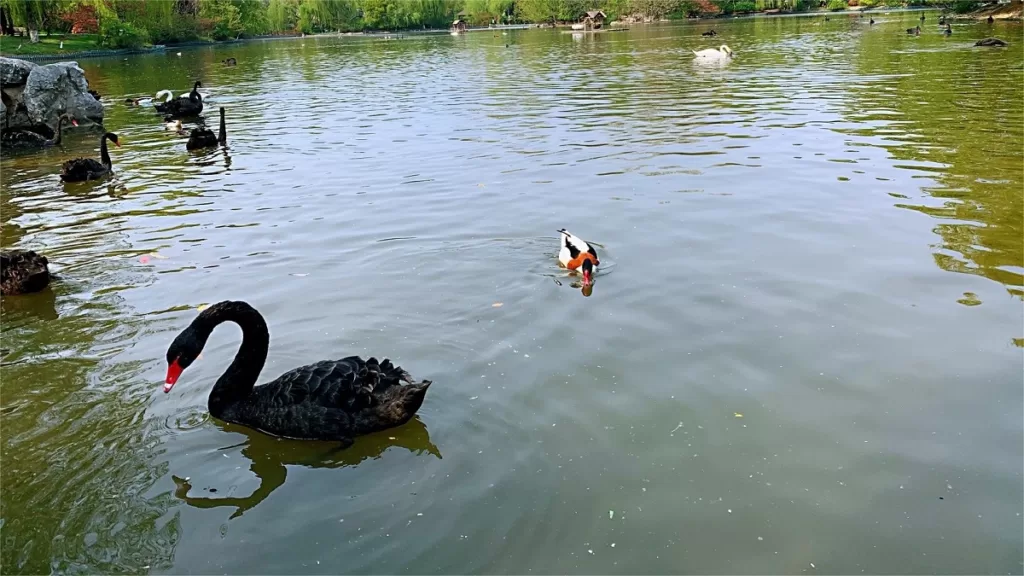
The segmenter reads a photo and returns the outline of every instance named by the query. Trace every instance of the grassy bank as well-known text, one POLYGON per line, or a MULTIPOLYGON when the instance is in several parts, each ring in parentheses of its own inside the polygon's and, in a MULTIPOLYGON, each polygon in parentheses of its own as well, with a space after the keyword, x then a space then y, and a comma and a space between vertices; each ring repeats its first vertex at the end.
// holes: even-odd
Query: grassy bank
POLYGON ((96 34, 70 34, 64 35, 40 36, 40 42, 32 44, 26 36, 0 36, 0 55, 8 57, 69 54, 78 52, 102 49, 98 42, 100 37, 96 34))

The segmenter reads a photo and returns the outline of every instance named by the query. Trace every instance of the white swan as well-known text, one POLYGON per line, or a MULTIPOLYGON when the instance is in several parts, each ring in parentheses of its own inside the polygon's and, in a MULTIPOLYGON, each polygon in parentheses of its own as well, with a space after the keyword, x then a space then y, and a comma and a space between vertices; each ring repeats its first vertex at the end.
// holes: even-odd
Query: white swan
POLYGON ((155 99, 158 100, 162 97, 166 95, 165 103, 171 101, 173 98, 173 93, 169 90, 161 90, 155 95, 155 99))
POLYGON ((733 57, 733 50, 726 45, 723 44, 719 49, 706 49, 699 51, 693 51, 695 56, 700 59, 728 59, 733 57))

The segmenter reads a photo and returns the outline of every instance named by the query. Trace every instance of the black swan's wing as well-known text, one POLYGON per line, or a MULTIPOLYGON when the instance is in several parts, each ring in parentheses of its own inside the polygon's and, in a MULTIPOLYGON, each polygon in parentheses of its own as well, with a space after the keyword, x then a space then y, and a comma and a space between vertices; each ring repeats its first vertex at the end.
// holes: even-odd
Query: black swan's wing
POLYGON ((104 173, 108 170, 102 163, 90 158, 78 158, 65 162, 62 166, 62 171, 61 176, 62 180, 69 181, 85 180, 89 179, 91 175, 104 173))
POLYGON ((410 382, 409 374, 385 359, 382 364, 373 358, 366 360, 354 356, 338 360, 328 360, 297 368, 285 373, 275 380, 254 389, 253 394, 258 396, 260 404, 284 407, 288 406, 309 405, 354 412, 370 407, 389 398, 391 389, 403 381, 410 382))

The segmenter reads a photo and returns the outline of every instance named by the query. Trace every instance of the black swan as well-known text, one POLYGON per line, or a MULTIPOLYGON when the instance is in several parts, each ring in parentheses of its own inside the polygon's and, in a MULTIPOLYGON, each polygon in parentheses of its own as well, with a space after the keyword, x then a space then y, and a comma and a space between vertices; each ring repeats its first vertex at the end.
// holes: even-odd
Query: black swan
POLYGON ((920 26, 918 26, 914 28, 910 28, 906 29, 906 34, 911 35, 920 36, 921 30, 920 31, 920 26))
POLYGON ((170 99, 163 103, 158 103, 154 105, 155 109, 159 112, 167 114, 167 119, 172 119, 181 117, 196 116, 202 113, 203 107, 202 97, 197 89, 202 86, 201 81, 196 81, 192 91, 188 93, 187 97, 180 97, 176 99, 170 99))
POLYGON ((166 356, 168 367, 164 388, 165 393, 170 391, 184 370, 198 357, 215 327, 224 322, 236 322, 243 332, 242 343, 231 364, 214 385, 208 400, 209 414, 222 420, 246 426, 276 436, 298 439, 340 441, 344 447, 351 445, 354 437, 402 425, 410 420, 422 404, 430 381, 414 383, 409 374, 386 359, 382 363, 373 358, 366 360, 354 356, 338 360, 326 360, 294 369, 261 386, 254 386, 266 360, 269 344, 269 331, 264 319, 251 305, 240 301, 223 301, 207 308, 171 343, 166 356))
POLYGON ((101 100, 101 96, 97 91, 90 89, 89 88, 88 93, 92 96, 93 96, 95 100, 99 101, 101 100))
POLYGON ((706 37, 713 37, 717 35, 716 31, 712 29, 712 30, 707 31, 702 33, 701 36, 706 37))
POLYGON ((980 47, 1003 47, 1008 46, 1008 43, 1002 40, 997 38, 992 37, 988 38, 982 39, 976 42, 973 46, 980 47))
POLYGON ((222 61, 225 66, 236 66, 237 62, 236 58, 232 57, 226 59, 222 61))
POLYGON ((951 35, 952 34, 952 30, 950 24, 946 24, 946 28, 943 30, 943 34, 947 36, 951 35))
POLYGON ((214 147, 219 144, 225 146, 227 136, 226 131, 225 110, 224 106, 219 108, 220 116, 219 135, 215 135, 212 130, 203 127, 192 130, 186 145, 186 150, 196 150, 210 147, 214 147))
POLYGON ((59 116, 58 124, 55 136, 53 139, 48 139, 44 141, 43 146, 56 146, 61 144, 63 128, 66 121, 68 121, 74 126, 78 127, 78 122, 70 114, 66 113, 59 116))
POLYGON ((5 250, 0 252, 0 294, 7 295, 14 295, 41 291, 49 284, 50 280, 47 258, 29 250, 5 250))
POLYGON ((118 135, 107 132, 100 138, 101 156, 101 162, 91 158, 78 158, 65 162, 62 166, 61 180, 65 182, 79 182, 102 178, 112 173, 112 165, 106 142, 108 139, 119 147, 118 135))

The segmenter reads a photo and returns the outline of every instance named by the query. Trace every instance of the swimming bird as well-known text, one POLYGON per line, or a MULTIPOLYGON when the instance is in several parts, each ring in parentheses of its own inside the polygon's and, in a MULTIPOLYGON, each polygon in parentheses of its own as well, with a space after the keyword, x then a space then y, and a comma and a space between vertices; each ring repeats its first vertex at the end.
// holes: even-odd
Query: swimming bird
POLYGON ((202 97, 198 90, 202 85, 201 81, 196 80, 192 90, 188 93, 187 97, 180 97, 176 99, 168 99, 165 103, 154 105, 157 111, 165 113, 172 119, 182 117, 196 116, 202 113, 203 107, 203 102, 202 97))
POLYGON ((119 147, 118 135, 107 132, 100 138, 101 156, 101 162, 91 158, 78 158, 65 162, 62 166, 61 180, 65 182, 79 182, 102 178, 112 173, 112 163, 110 159, 106 142, 109 140, 119 147))
POLYGON ((946 21, 945 16, 940 16, 939 20, 938 21, 938 25, 945 25, 946 23, 946 21))
POLYGON ((909 35, 920 36, 920 26, 916 26, 915 28, 910 28, 906 29, 906 33, 909 35))
POLYGON ((923 13, 920 17, 920 21, 922 21, 922 22, 926 20, 926 18, 924 14, 923 13))
POLYGON ((183 127, 181 120, 174 120, 172 121, 165 122, 165 129, 171 131, 182 131, 183 127))
MULTIPOLYGON (((154 108, 159 112, 163 112, 167 104, 173 100, 173 93, 169 90, 162 90, 157 92, 154 99, 158 101, 161 97, 165 98, 163 102, 158 102, 154 103, 154 108)), ((141 101, 143 99, 138 99, 134 101, 137 102, 141 101)))
POLYGON ((1008 43, 998 38, 991 37, 989 38, 981 39, 974 44, 974 46, 979 47, 1003 47, 1008 46, 1008 43))
POLYGON ((949 37, 952 33, 951 25, 950 24, 946 24, 946 28, 943 30, 943 34, 949 37))
POLYGON ((994 19, 992 15, 989 15, 987 19, 987 23, 989 24, 993 24, 994 23, 994 19))
POLYGON ((583 275, 583 287, 589 286, 592 282, 592 277, 600 263, 595 249, 587 242, 574 235, 563 228, 559 230, 560 236, 560 247, 558 258, 560 265, 570 270, 581 270, 583 275))
POLYGON ((213 131, 204 127, 193 130, 186 145, 186 150, 196 150, 204 148, 213 147, 219 144, 225 146, 227 136, 226 132, 225 107, 219 107, 220 117, 219 135, 215 135, 213 131))
POLYGON ((233 66, 237 65, 237 62, 236 58, 232 57, 231 58, 227 58, 222 61, 225 66, 233 66))
POLYGON ((56 133, 54 138, 45 140, 42 146, 56 146, 61 144, 64 124, 69 121, 74 126, 78 126, 78 121, 68 113, 64 113, 59 118, 56 133))
POLYGON ((712 37, 717 36, 718 33, 713 29, 712 30, 706 31, 701 34, 701 36, 706 37, 712 37))
POLYGON ((712 48, 698 51, 692 51, 697 58, 708 59, 727 59, 733 57, 734 53, 728 46, 723 44, 720 48, 716 49, 712 48))
POLYGON ((50 283, 50 277, 47 258, 30 250, 1 250, 0 255, 0 294, 8 296, 41 291, 50 283))
POLYGON ((869 22, 869 25, 874 25, 875 23, 875 21, 872 17, 869 22))
POLYGON ((387 359, 381 361, 353 356, 337 360, 326 360, 294 369, 263 385, 254 386, 267 358, 270 334, 264 318, 255 308, 243 301, 222 301, 204 310, 172 342, 166 353, 168 367, 163 390, 169 393, 182 374, 199 356, 213 330, 223 322, 234 322, 242 329, 242 342, 231 364, 215 383, 208 399, 208 408, 211 415, 219 419, 249 427, 271 435, 296 439, 338 441, 344 448, 352 444, 354 437, 402 425, 409 421, 421 406, 431 382, 426 380, 415 383, 407 372, 387 359))
POLYGON ((101 100, 101 96, 96 90, 90 89, 89 88, 88 93, 92 96, 93 96, 95 100, 99 101, 101 100))

